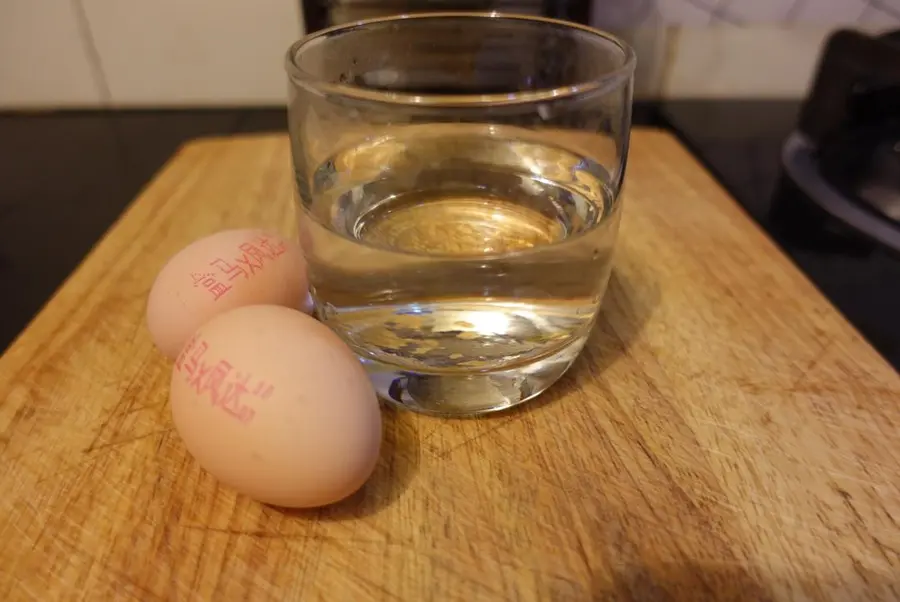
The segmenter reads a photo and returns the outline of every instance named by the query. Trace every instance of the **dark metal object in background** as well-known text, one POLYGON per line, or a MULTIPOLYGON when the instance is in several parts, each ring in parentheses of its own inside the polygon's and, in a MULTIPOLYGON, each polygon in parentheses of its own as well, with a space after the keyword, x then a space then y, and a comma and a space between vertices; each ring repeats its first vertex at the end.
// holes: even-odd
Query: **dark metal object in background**
POLYGON ((824 48, 811 91, 802 108, 797 128, 786 141, 782 155, 787 188, 795 187, 802 195, 789 195, 773 206, 773 214, 785 233, 812 244, 865 248, 865 240, 875 241, 900 253, 900 41, 900 32, 875 37, 843 29, 832 35, 824 48))
POLYGON ((493 11, 546 16, 588 25, 591 15, 591 0, 388 0, 359 2, 359 0, 301 0, 302 8, 307 31, 312 32, 331 26, 366 18, 404 13, 442 11, 493 11))
POLYGON ((781 150, 781 176, 766 219, 767 228, 808 275, 894 367, 900 368, 900 321, 896 320, 900 297, 900 114, 900 32, 877 37, 846 30, 834 33, 823 48, 812 88, 781 150))

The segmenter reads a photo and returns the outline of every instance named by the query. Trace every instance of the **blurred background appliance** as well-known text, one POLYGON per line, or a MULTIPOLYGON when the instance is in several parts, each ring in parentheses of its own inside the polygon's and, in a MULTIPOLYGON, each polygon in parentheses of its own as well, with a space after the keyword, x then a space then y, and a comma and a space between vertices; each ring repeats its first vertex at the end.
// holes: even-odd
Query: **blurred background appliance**
POLYGON ((546 16, 586 24, 590 23, 592 0, 380 0, 301 0, 304 19, 308 31, 312 32, 333 25, 337 25, 362 19, 414 12, 457 11, 494 11, 521 14, 546 16))
POLYGON ((900 238, 900 31, 872 32, 844 29, 835 31, 823 40, 812 72, 811 85, 801 102, 769 103, 749 100, 729 103, 665 102, 661 108, 666 120, 746 210, 819 289, 893 366, 900 370, 900 255, 897 251, 900 238))
POLYGON ((900 302, 900 30, 877 35, 841 29, 830 36, 823 49, 811 89, 802 106, 793 131, 787 136, 781 151, 781 174, 768 216, 772 232, 829 298, 894 366, 900 370, 900 320, 896 319, 900 302))
POLYGON ((795 129, 785 143, 782 156, 785 179, 783 187, 801 194, 787 195, 773 205, 773 216, 785 234, 810 244, 854 246, 865 252, 869 242, 876 242, 895 252, 900 252, 900 31, 874 36, 850 30, 839 30, 830 37, 823 51, 811 90, 804 104, 795 129))

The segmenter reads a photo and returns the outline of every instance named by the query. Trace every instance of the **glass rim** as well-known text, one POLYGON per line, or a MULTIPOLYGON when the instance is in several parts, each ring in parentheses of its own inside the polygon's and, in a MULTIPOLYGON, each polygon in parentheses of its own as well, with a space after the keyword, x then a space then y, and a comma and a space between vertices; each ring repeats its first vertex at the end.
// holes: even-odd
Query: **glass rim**
POLYGON ((546 17, 499 12, 441 11, 395 15, 358 20, 333 26, 305 35, 290 46, 286 54, 285 66, 290 81, 316 93, 337 95, 357 100, 396 105, 423 107, 475 107, 506 106, 569 99, 597 92, 603 93, 616 88, 632 78, 636 64, 636 55, 631 46, 615 35, 593 27, 563 20, 546 17), (564 86, 534 90, 524 90, 506 94, 416 94, 401 92, 388 92, 354 84, 329 82, 301 68, 296 60, 306 45, 337 32, 346 32, 371 25, 416 20, 439 19, 444 18, 494 19, 556 26, 575 31, 579 31, 604 40, 620 50, 623 56, 623 64, 598 77, 564 86))

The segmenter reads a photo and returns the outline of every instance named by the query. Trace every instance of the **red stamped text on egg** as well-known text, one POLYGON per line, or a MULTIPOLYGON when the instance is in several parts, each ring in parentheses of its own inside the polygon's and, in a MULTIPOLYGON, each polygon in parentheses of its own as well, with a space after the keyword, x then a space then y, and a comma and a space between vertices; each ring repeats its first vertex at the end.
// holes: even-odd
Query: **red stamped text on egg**
POLYGON ((205 288, 213 297, 215 301, 230 291, 232 287, 224 283, 217 278, 215 274, 209 272, 205 273, 191 273, 194 288, 200 287, 205 288))
POLYGON ((266 400, 273 394, 274 388, 271 384, 256 378, 250 372, 236 370, 232 363, 224 359, 212 363, 205 358, 209 345, 195 334, 188 342, 175 362, 175 369, 198 397, 207 399, 213 407, 219 408, 244 424, 248 424, 254 419, 256 412, 248 403, 254 400, 266 400))
POLYGON ((209 262, 209 268, 215 268, 212 272, 191 274, 195 287, 204 287, 213 297, 214 302, 232 290, 231 282, 238 278, 249 279, 267 265, 286 252, 287 246, 285 242, 267 234, 256 235, 252 240, 239 244, 231 256, 217 257, 209 262))

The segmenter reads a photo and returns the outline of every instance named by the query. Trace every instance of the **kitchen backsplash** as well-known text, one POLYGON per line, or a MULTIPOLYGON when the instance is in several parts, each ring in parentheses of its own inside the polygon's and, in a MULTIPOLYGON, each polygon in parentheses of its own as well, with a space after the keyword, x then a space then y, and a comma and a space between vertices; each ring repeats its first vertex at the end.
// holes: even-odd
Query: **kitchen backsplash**
MULTIPOLYGON (((147 3, 134 0, 1 0, 0 5, 0 108, 113 107, 277 105, 284 102, 285 84, 282 63, 285 50, 304 30, 298 0, 156 0, 147 3)), ((799 97, 804 94, 824 40, 835 28, 848 26, 876 32, 900 27, 900 0, 594 0, 594 24, 618 33, 635 46, 640 61, 636 89, 638 96, 676 98, 799 97)))
POLYGON ((713 24, 728 24, 738 26, 753 26, 758 24, 813 25, 857 24, 889 27, 900 25, 900 0, 594 0, 594 13, 599 21, 610 27, 630 27, 659 20, 669 24, 685 26, 705 26, 713 24))

